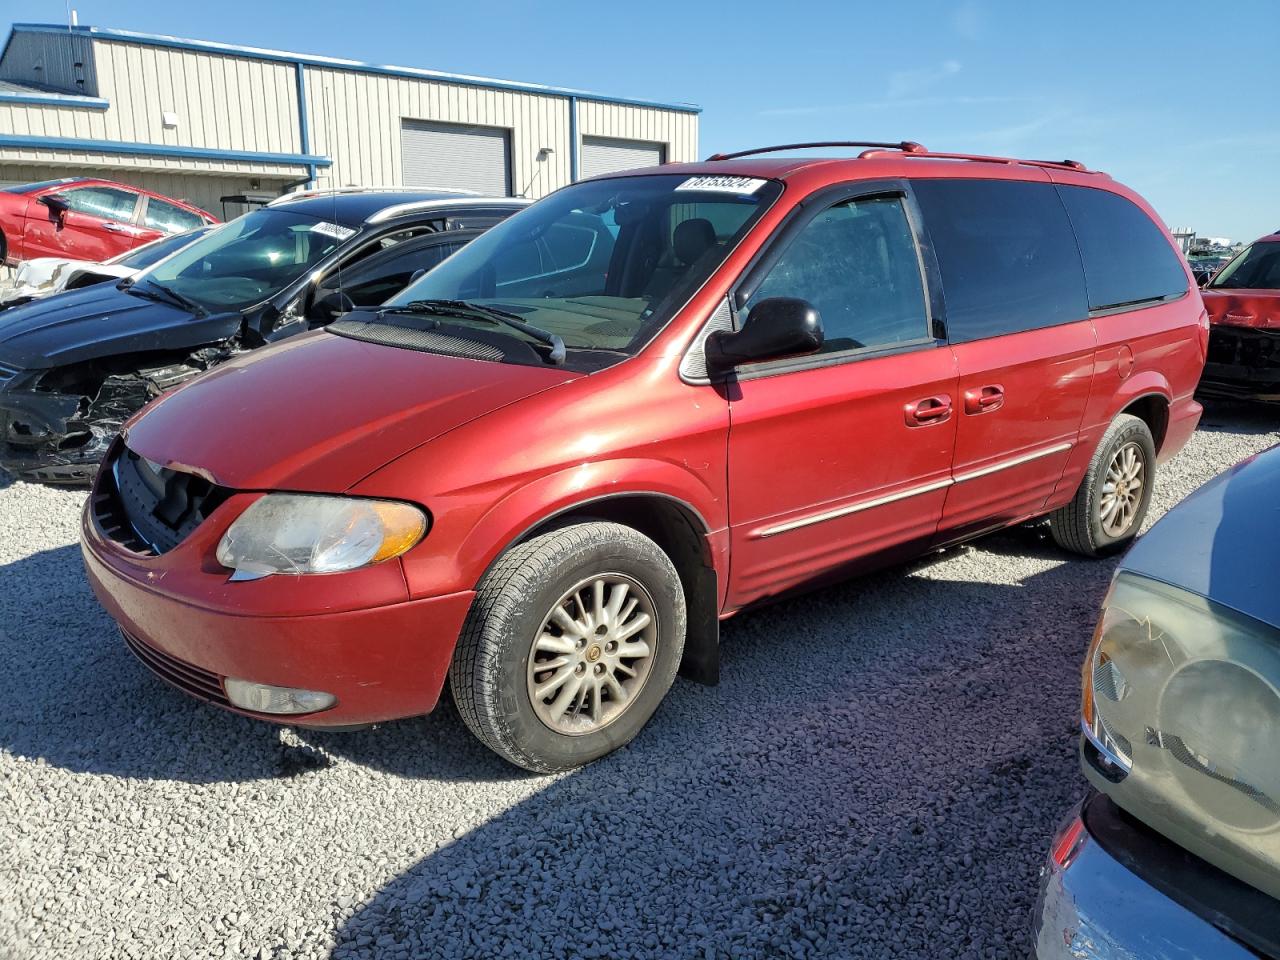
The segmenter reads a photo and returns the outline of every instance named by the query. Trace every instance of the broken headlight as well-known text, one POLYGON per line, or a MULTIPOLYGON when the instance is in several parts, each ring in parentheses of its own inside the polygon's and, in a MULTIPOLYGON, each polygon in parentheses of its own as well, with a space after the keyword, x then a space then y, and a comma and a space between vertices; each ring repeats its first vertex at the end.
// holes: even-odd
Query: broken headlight
POLYGON ((348 497, 295 494, 269 494, 254 502, 228 529, 219 544, 216 555, 219 563, 235 571, 231 579, 254 579, 275 574, 333 573, 351 570, 399 556, 420 541, 427 531, 427 516, 421 508, 402 502, 348 497))
POLYGON ((1113 584, 1088 653, 1083 676, 1083 732, 1098 754, 1093 764, 1126 795, 1162 809, 1184 824, 1197 823, 1216 835, 1273 830, 1280 826, 1280 683, 1280 631, 1192 593, 1122 571, 1113 584))

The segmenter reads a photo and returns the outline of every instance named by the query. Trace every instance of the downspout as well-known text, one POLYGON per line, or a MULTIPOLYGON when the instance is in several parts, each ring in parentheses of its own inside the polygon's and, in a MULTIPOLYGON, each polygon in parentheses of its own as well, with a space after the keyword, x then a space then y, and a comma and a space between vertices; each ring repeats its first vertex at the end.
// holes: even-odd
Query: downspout
MULTIPOLYGON (((300 152, 305 155, 311 155, 305 75, 305 65, 300 61, 296 61, 295 69, 298 109, 300 152)), ((307 164, 308 175, 304 185, 312 187, 317 177, 317 168, 314 162, 307 164)))
POLYGON ((576 182, 579 178, 579 148, 578 125, 578 97, 569 95, 569 128, 570 150, 569 156, 570 166, 570 182, 576 182))

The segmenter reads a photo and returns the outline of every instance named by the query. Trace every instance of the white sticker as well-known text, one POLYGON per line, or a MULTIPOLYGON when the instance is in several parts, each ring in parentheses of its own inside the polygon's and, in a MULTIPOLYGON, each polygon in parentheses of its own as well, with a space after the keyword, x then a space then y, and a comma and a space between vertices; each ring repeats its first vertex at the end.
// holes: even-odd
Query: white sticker
POLYGON ((674 189, 678 191, 716 192, 738 194, 753 194, 761 188, 767 181, 763 179, 737 176, 695 176, 689 178, 674 189))
POLYGON ((340 242, 345 240, 351 236, 356 232, 353 228, 346 227, 335 223, 324 221, 320 221, 311 227, 311 231, 326 236, 332 237, 340 242))

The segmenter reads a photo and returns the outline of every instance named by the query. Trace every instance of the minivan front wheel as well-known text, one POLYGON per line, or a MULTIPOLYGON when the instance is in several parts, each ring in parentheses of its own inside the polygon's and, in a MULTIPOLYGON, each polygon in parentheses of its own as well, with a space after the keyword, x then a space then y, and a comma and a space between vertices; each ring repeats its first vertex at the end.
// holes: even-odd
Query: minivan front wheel
POLYGON ((557 772, 586 764, 629 742, 653 715, 674 680, 683 649, 686 623, 685 600, 679 576, 669 558, 653 541, 631 528, 609 522, 588 522, 559 528, 509 549, 483 578, 454 654, 449 674, 453 696, 465 723, 482 742, 511 762, 536 772, 557 772))
POLYGON ((1050 515, 1050 528, 1055 541, 1064 548, 1087 556, 1105 556, 1118 550, 1136 535, 1143 522, 1150 502, 1156 457, 1153 439, 1145 422, 1133 415, 1121 414, 1112 423, 1104 434, 1073 500, 1050 515))

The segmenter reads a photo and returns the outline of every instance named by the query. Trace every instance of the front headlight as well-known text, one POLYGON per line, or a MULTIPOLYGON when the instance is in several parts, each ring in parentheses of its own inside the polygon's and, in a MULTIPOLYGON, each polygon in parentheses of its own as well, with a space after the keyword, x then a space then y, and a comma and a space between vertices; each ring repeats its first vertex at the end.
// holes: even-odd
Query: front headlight
POLYGON ((226 531, 216 552, 218 562, 234 571, 232 580, 255 579, 274 574, 334 573, 351 570, 399 556, 420 541, 427 531, 427 515, 418 507, 397 501, 301 494, 269 494, 254 502, 226 531))
POLYGON ((1213 832, 1270 831, 1280 826, 1280 739, 1280 631, 1192 593, 1128 573, 1120 573, 1113 585, 1087 656, 1083 676, 1083 732, 1104 762, 1096 765, 1105 777, 1124 786, 1124 792, 1140 791, 1161 808, 1210 826, 1213 832))

